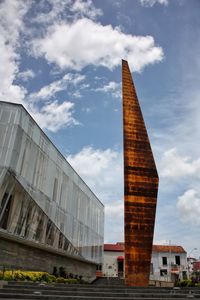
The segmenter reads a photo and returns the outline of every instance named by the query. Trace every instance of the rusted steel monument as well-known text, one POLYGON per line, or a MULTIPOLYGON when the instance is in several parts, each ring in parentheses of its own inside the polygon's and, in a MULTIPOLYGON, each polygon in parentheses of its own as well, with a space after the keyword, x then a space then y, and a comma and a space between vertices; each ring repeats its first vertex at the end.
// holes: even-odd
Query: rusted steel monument
POLYGON ((158 185, 158 176, 154 159, 145 125, 132 78, 127 61, 122 60, 122 82, 123 104, 124 147, 124 165, 125 221, 125 284, 131 286, 148 286, 149 282, 150 267, 152 247, 156 208, 158 185))

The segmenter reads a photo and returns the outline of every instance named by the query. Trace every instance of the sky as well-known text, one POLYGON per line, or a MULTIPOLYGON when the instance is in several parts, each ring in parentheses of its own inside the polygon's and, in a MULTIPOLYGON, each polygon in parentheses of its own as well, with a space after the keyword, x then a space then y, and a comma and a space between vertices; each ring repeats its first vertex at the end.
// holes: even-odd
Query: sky
POLYGON ((23 104, 35 120, 76 170, 105 206, 105 243, 114 243, 123 240, 123 152, 121 78, 121 59, 128 60, 135 84, 152 147, 160 179, 154 238, 154 243, 181 245, 194 257, 200 256, 200 128, 200 16, 200 0, 192 0, 54 0, 0 0, 0 100, 23 104))

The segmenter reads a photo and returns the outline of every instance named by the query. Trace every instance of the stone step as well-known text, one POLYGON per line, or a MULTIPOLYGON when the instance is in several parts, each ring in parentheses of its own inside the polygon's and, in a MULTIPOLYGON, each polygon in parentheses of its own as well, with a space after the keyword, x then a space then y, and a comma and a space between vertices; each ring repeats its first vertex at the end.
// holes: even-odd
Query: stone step
MULTIPOLYGON (((65 285, 69 286, 86 287, 90 286, 91 287, 95 288, 95 289, 99 287, 111 287, 106 284, 102 284, 97 286, 94 284, 84 284, 86 283, 79 284, 75 284, 57 283, 51 283, 52 284, 50 285, 67 286, 65 285)), ((8 285, 36 285, 41 284, 41 283, 41 282, 21 281, 8 281, 8 285)), ((112 288, 133 288, 137 289, 142 287, 128 287, 125 285, 112 285, 112 288)), ((150 286, 148 287, 143 287, 141 288, 147 289, 156 288, 167 289, 171 289, 171 287, 160 287, 150 286)), ((44 284, 45 284, 49 285, 50 283, 42 282, 43 285, 44 284)))
POLYGON ((119 286, 98 285, 98 286, 91 284, 75 284, 55 283, 38 282, 22 281, 8 281, 7 287, 8 286, 16 286, 14 287, 21 286, 40 286, 38 285, 44 286, 63 287, 68 287, 66 288, 73 287, 80 288, 85 289, 83 288, 98 289, 106 288, 109 289, 132 289, 136 290, 140 289, 145 290, 168 290, 177 289, 189 290, 193 289, 194 290, 200 290, 200 287, 180 287, 182 288, 177 287, 171 288, 173 287, 157 287, 153 286, 145 287, 131 287, 123 285, 119 286))
POLYGON ((55 283, 50 283, 52 284, 45 283, 41 283, 35 282, 37 283, 25 282, 27 283, 23 282, 17 281, 19 282, 8 282, 8 286, 34 286, 43 285, 63 287, 72 287, 76 286, 78 288, 86 288, 90 287, 91 289, 112 288, 117 289, 132 288, 136 289, 140 287, 129 287, 122 285, 124 286, 111 286, 111 287, 107 285, 101 285, 83 284, 73 284, 55 283))
MULTIPOLYGON (((94 289, 94 287, 90 285, 84 286, 70 285, 66 284, 62 285, 55 284, 32 284, 30 285, 16 284, 4 285, 5 288, 18 288, 16 289, 25 288, 48 288, 57 289, 84 290, 100 290, 98 291, 105 290, 112 290, 119 291, 117 290, 136 291, 166 291, 173 290, 173 288, 166 288, 168 289, 162 288, 155 288, 157 287, 151 288, 145 288, 139 287, 141 288, 129 287, 119 287, 115 288, 107 286, 96 286, 94 289)), ((181 289, 176 289, 179 290, 181 289)))
MULTIPOLYGON (((35 282, 13 281, 9 281, 8 284, 9 286, 13 285, 17 286, 21 285, 32 286, 42 284, 46 285, 59 286, 66 286, 71 287, 69 286, 83 287, 81 288, 87 287, 85 288, 89 287, 94 289, 101 288, 113 288, 117 289, 122 288, 132 288, 137 289, 142 287, 128 287, 124 285, 114 285, 110 287, 109 285, 102 285, 84 284, 74 284, 56 283, 47 283, 35 282)), ((154 287, 143 287, 141 288, 147 289, 156 288, 154 287)), ((170 287, 169 289, 171 289, 170 287)), ((161 288, 162 290, 162 287, 161 288)))
POLYGON ((132 292, 124 293, 123 291, 116 293, 112 291, 106 292, 98 292, 94 291, 90 292, 76 291, 66 291, 68 290, 62 291, 57 290, 39 289, 28 289, 30 290, 24 289, 19 289, 21 290, 15 289, 0 289, 0 293, 10 294, 11 293, 16 295, 17 294, 28 294, 32 295, 32 294, 51 295, 55 295, 70 296, 88 296, 89 299, 93 296, 98 298, 99 294, 103 297, 110 296, 108 297, 123 298, 135 298, 142 297, 151 298, 153 297, 159 299, 164 298, 168 295, 168 298, 172 298, 176 297, 183 298, 187 295, 192 295, 197 296, 196 294, 176 293, 156 293, 156 294, 151 292, 147 293, 137 292, 132 292))
POLYGON ((174 293, 180 291, 168 290, 156 290, 131 289, 124 289, 100 288, 96 289, 90 288, 83 288, 69 287, 65 287, 41 286, 4 286, 4 289, 10 290, 11 289, 20 290, 24 289, 29 290, 39 289, 40 290, 51 290, 66 291, 77 292, 75 291, 88 292, 110 292, 112 291, 116 293, 120 292, 129 293, 135 293, 133 292, 142 293, 158 293, 169 292, 173 291, 174 293))
POLYGON ((130 293, 152 293, 156 294, 161 293, 187 293, 191 293, 200 294, 200 289, 198 288, 181 289, 171 288, 168 289, 164 288, 130 288, 124 287, 122 290, 121 288, 115 289, 111 288, 113 287, 100 288, 98 287, 94 288, 89 285, 86 287, 87 286, 82 287, 82 286, 78 287, 74 285, 72 286, 65 285, 63 286, 43 284, 31 285, 18 285, 12 284, 14 285, 5 285, 4 288, 6 290, 13 290, 13 289, 17 291, 22 290, 45 290, 58 291, 62 292, 67 291, 74 292, 78 291, 83 293, 88 292, 101 292, 130 293))
MULTIPOLYGON (((81 296, 65 296, 45 295, 38 294, 38 295, 23 294, 19 294, 13 295, 12 293, 8 294, 0 293, 0 299, 14 299, 29 300, 33 299, 50 300, 114 300, 117 298, 113 297, 103 297, 99 295, 98 297, 93 297, 95 296, 90 297, 86 296, 87 297, 81 296)), ((145 300, 158 300, 158 298, 153 297, 149 298, 143 297, 134 297, 130 299, 145 300)), ((191 299, 187 297, 182 298, 177 297, 171 298, 167 297, 161 299, 170 300, 174 299, 179 300, 186 300, 191 299)), ((127 297, 121 297, 117 299, 120 300, 127 300, 127 297)), ((192 298, 192 299, 196 299, 195 298, 192 298)), ((199 299, 200 298, 196 298, 197 299, 199 299)))
POLYGON ((176 288, 150 287, 146 288, 138 287, 131 287, 112 285, 114 286, 104 285, 103 286, 97 285, 82 284, 77 285, 71 284, 72 285, 64 284, 55 284, 23 282, 17 282, 9 282, 0 289, 0 299, 17 299, 26 300, 30 299, 53 300, 122 300, 130 300, 134 299, 139 300, 170 300, 174 299, 179 300, 198 299, 200 300, 200 288, 194 287, 196 288, 185 287, 187 288, 176 288))
POLYGON ((74 288, 74 287, 78 288, 82 288, 82 289, 86 288, 95 289, 103 289, 101 288, 110 289, 132 289, 136 290, 140 289, 145 290, 163 290, 182 289, 186 290, 191 289, 197 290, 200 288, 198 287, 185 287, 181 288, 177 287, 171 288, 173 287, 157 287, 153 286, 149 287, 138 287, 120 286, 116 286, 100 285, 96 286, 92 284, 71 284, 57 283, 53 283, 37 282, 11 281, 13 282, 8 282, 7 286, 13 286, 17 287, 24 286, 28 287, 41 286, 45 286, 60 287, 58 288, 65 287, 70 288, 70 287, 74 288))
POLYGON ((115 278, 109 277, 101 277, 103 278, 98 278, 95 280, 94 281, 92 284, 97 285, 125 285, 125 280, 121 278, 113 277, 115 278))

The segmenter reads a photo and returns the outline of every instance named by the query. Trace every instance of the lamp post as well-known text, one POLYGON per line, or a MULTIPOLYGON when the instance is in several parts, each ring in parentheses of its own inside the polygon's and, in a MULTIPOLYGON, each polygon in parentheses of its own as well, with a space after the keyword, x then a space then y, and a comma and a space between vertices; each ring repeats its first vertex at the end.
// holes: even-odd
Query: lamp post
POLYGON ((171 272, 171 240, 169 240, 169 281, 173 280, 172 279, 171 272))

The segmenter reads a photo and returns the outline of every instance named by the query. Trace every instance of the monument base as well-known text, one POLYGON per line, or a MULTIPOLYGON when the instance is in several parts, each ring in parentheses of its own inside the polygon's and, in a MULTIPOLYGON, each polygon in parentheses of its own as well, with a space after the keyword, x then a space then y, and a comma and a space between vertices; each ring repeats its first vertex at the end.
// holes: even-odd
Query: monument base
POLYGON ((125 285, 129 286, 133 286, 148 287, 149 285, 149 277, 145 275, 147 274, 142 273, 136 274, 130 275, 130 273, 127 279, 125 276, 125 285))

